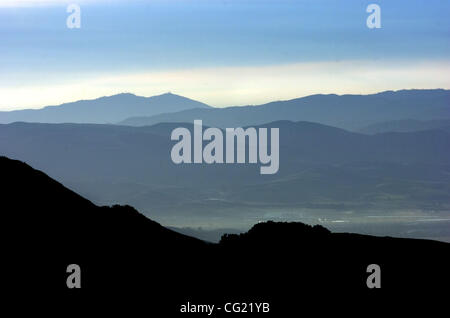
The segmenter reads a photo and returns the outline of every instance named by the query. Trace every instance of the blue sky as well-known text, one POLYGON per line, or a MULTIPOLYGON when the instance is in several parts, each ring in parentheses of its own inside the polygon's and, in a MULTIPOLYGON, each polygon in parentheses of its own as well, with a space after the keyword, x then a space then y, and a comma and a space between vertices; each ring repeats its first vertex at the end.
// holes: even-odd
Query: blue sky
POLYGON ((387 89, 414 88, 450 88, 448 77, 450 45, 449 1, 398 1, 313 0, 307 1, 261 0, 216 0, 114 1, 90 0, 78 1, 0 0, 0 109, 28 108, 117 93, 125 91, 147 96, 170 91, 218 106, 259 103, 272 100, 293 98, 314 93, 367 93, 387 89), (366 6, 375 2, 381 6, 382 29, 369 29, 366 25, 366 6), (81 8, 81 29, 66 28, 67 3, 78 3, 81 8))

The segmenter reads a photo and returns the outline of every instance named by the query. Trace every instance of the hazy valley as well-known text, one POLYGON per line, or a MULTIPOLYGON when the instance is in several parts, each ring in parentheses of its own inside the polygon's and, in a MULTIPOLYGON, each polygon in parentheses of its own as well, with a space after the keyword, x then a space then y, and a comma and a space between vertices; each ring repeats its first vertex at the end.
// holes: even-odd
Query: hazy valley
MULTIPOLYGON (((250 164, 200 165, 174 164, 170 159, 170 151, 175 142, 170 140, 170 132, 178 127, 194 128, 187 115, 185 123, 161 123, 140 127, 105 124, 57 124, 20 122, 0 125, 0 147, 2 155, 25 161, 96 203, 101 205, 128 204, 165 225, 215 231, 222 228, 244 230, 256 222, 267 220, 294 220, 314 224, 325 224, 342 231, 352 230, 365 233, 438 238, 449 241, 450 177, 450 133, 447 126, 449 119, 431 120, 427 122, 406 120, 400 122, 372 125, 364 131, 370 135, 307 121, 292 122, 291 112, 304 113, 316 109, 326 114, 316 102, 317 96, 303 99, 289 106, 253 106, 249 108, 214 109, 208 108, 184 111, 179 114, 194 113, 193 118, 210 122, 211 117, 233 125, 222 114, 227 111, 265 113, 270 109, 281 121, 270 121, 255 127, 280 128, 280 169, 276 175, 260 175, 258 166, 250 164), (396 127, 403 132, 390 132, 396 127)), ((323 96, 326 110, 331 106, 329 99, 357 100, 353 106, 333 105, 338 110, 353 111, 345 116, 361 128, 375 108, 368 105, 382 98, 387 104, 382 107, 395 107, 388 103, 395 102, 399 109, 390 111, 410 119, 415 114, 434 113, 442 117, 449 113, 448 91, 430 91, 403 91, 351 97, 323 96), (354 112, 358 104, 365 111, 354 112), (431 94, 433 103, 426 103, 431 94), (411 109, 406 107, 413 98, 411 109)), ((233 114, 232 118, 243 123, 248 122, 245 117, 233 114)), ((175 100, 192 101, 171 95, 175 100)), ((152 108, 154 104, 148 103, 145 107, 152 108)))

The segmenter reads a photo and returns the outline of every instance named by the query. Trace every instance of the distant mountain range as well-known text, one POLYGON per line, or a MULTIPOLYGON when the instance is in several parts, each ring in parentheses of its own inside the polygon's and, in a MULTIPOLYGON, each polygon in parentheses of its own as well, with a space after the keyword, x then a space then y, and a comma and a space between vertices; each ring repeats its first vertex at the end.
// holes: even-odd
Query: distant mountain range
POLYGON ((256 106, 199 109, 185 110, 177 112, 146 117, 132 117, 120 122, 118 124, 137 126, 153 125, 162 122, 192 122, 196 119, 202 119, 205 125, 217 127, 235 127, 265 124, 277 120, 310 121, 352 130, 356 130, 378 122, 405 119, 423 120, 444 119, 450 119, 450 90, 435 89, 437 90, 413 90, 389 91, 368 95, 315 95, 284 101, 278 101, 256 106))
MULTIPOLYGON (((180 315, 180 306, 188 301, 195 303, 195 299, 205 299, 212 304, 228 303, 231 294, 236 299, 269 303, 270 313, 277 317, 290 316, 298 311, 298 299, 319 305, 326 299, 328 304, 339 304, 351 297, 359 305, 373 304, 373 293, 367 293, 366 281, 370 274, 366 270, 369 264, 378 264, 381 269, 381 289, 377 292, 396 303, 401 299, 410 300, 410 295, 428 297, 440 293, 439 287, 450 284, 448 255, 450 251, 450 244, 433 241, 375 237, 344 233, 333 233, 321 226, 310 226, 300 223, 263 222, 254 226, 246 233, 238 235, 224 235, 219 244, 208 243, 172 231, 145 217, 130 206, 99 207, 61 185, 44 174, 21 162, 0 157, 0 173, 2 177, 2 263, 3 274, 2 286, 8 290, 5 300, 12 294, 20 292, 22 301, 56 301, 60 304, 77 299, 77 306, 84 306, 89 301, 110 303, 113 298, 127 308, 148 310, 153 314, 176 316, 180 315), (69 264, 79 265, 81 287, 78 291, 67 288, 66 281, 70 274, 66 270, 69 264), (30 281, 30 267, 34 276, 30 281), (259 296, 254 300, 248 296, 259 296)), ((105 309, 117 310, 117 305, 105 309)), ((329 310, 336 314, 335 305, 329 310)))
POLYGON ((28 122, 53 123, 115 123, 131 116, 151 116, 162 113, 174 112, 194 108, 210 108, 207 105, 184 97, 169 93, 151 97, 142 97, 127 93, 98 98, 93 100, 83 100, 64 104, 56 106, 49 106, 39 109, 33 109, 9 111, 4 111, 0 112, 0 123, 10 123, 19 121, 28 122))
MULTIPOLYGON (((258 165, 243 164, 233 165, 177 165, 171 162, 170 151, 175 142, 170 141, 170 132, 176 127, 183 126, 192 130, 192 124, 168 123, 142 127, 88 124, 45 124, 17 123, 0 126, 0 154, 19 159, 47 172, 51 176, 97 203, 104 204, 120 203, 133 205, 143 212, 173 223, 191 219, 194 215, 205 220, 212 217, 225 217, 235 225, 262 215, 273 207, 291 207, 342 210, 357 210, 360 215, 369 209, 409 209, 444 210, 450 207, 450 133, 442 130, 431 130, 418 132, 365 135, 315 123, 280 121, 260 126, 280 128, 280 171, 274 175, 260 176, 258 165)), ((232 226, 228 223, 217 226, 232 226)))
POLYGON ((150 126, 158 123, 177 122, 191 123, 196 119, 202 119, 205 125, 225 128, 266 124, 278 120, 305 121, 315 122, 351 130, 360 130, 370 125, 393 120, 450 120, 450 90, 435 89, 433 90, 411 90, 389 91, 367 95, 315 95, 284 101, 276 101, 262 105, 237 107, 215 108, 187 98, 169 93, 151 97, 142 97, 131 94, 122 94, 90 100, 80 101, 33 110, 21 110, 5 112, 0 112, 0 123, 10 123, 19 121, 28 122, 53 123, 86 123, 115 124, 135 126, 150 126))

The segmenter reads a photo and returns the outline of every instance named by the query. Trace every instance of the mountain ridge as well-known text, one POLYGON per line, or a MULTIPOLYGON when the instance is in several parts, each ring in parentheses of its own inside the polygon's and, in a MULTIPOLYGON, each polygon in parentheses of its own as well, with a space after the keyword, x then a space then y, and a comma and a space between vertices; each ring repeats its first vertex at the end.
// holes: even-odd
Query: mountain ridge
POLYGON ((39 109, 30 109, 6 111, 0 111, 0 123, 9 123, 17 121, 52 123, 74 122, 79 123, 106 123, 139 126, 155 124, 159 122, 191 122, 195 119, 202 119, 205 125, 224 128, 265 124, 277 120, 310 121, 352 130, 359 130, 365 127, 382 121, 411 119, 418 120, 435 120, 445 118, 450 120, 450 90, 440 89, 411 89, 409 90, 387 91, 370 94, 317 94, 286 100, 279 100, 257 105, 235 106, 216 108, 179 95, 169 93, 148 97, 139 96, 129 93, 124 93, 87 100, 83 100, 44 107, 39 109))
POLYGON ((403 119, 405 120, 390 121, 382 122, 373 124, 363 128, 358 131, 367 134, 373 134, 389 132, 408 132, 428 130, 443 130, 450 131, 450 119, 443 119, 429 120, 427 121, 421 120, 403 119))
POLYGON ((83 100, 55 105, 47 106, 37 109, 29 109, 6 111, 0 111, 0 123, 10 123, 18 121, 49 123, 66 123, 70 122, 79 123, 113 123, 121 120, 127 117, 139 115, 153 115, 164 112, 179 111, 184 109, 199 108, 210 108, 205 104, 176 94, 168 93, 147 97, 139 96, 129 93, 120 93, 115 95, 99 97, 94 99, 83 100))
MULTIPOLYGON (((447 209, 450 203, 450 166, 450 133, 437 130, 416 132, 367 135, 315 123, 280 121, 255 127, 280 128, 280 171, 273 176, 260 176, 257 165, 248 164, 228 165, 176 165, 171 161, 170 150, 176 142, 170 140, 171 131, 178 126, 192 130, 193 124, 165 123, 141 127, 93 124, 52 124, 18 123, 0 125, 0 154, 25 161, 100 205, 116 203, 132 205, 147 215, 153 215, 164 224, 176 226, 198 217, 199 223, 206 221, 205 213, 211 213, 220 218, 217 227, 228 227, 243 223, 242 218, 248 222, 266 215, 261 210, 262 206, 291 211, 287 215, 302 216, 301 209, 332 210, 337 218, 343 210, 356 211, 362 217, 374 209, 385 210, 420 209, 431 215, 447 209)), ((448 230, 441 233, 439 237, 447 237, 448 230)), ((283 211, 278 216, 283 218, 283 211)))
POLYGON ((152 125, 160 122, 192 122, 196 119, 201 119, 205 125, 224 128, 259 125, 278 120, 309 121, 342 128, 349 130, 356 130, 377 122, 390 120, 411 118, 416 119, 435 119, 450 118, 450 90, 436 89, 438 90, 411 90, 389 91, 365 95, 355 95, 317 94, 289 100, 271 102, 259 105, 204 109, 194 108, 168 114, 160 114, 148 117, 134 117, 123 120, 117 124, 136 126, 152 125))

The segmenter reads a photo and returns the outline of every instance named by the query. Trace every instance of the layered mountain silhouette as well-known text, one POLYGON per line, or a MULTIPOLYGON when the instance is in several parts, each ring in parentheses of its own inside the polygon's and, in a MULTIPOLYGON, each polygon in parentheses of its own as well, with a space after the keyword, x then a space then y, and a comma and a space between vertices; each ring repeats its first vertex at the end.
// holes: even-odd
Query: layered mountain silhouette
MULTIPOLYGON (((352 130, 360 130, 370 125, 393 120, 450 120, 450 91, 441 89, 433 90, 411 90, 389 91, 367 95, 315 95, 284 101, 276 101, 261 105, 237 107, 213 108, 203 103, 170 93, 151 97, 142 97, 127 93, 104 97, 92 100, 85 100, 54 106, 48 106, 41 109, 32 109, 0 112, 0 123, 25 122, 54 123, 80 123, 117 124, 135 126, 144 126, 167 122, 192 122, 196 119, 202 119, 205 125, 224 128, 266 124, 277 120, 310 121, 352 130)), ((428 126, 429 129, 436 126, 428 126)))
POLYGON ((260 175, 258 164, 217 165, 176 165, 171 161, 170 152, 175 142, 170 140, 170 133, 175 127, 183 126, 192 130, 192 124, 169 123, 143 127, 135 127, 111 125, 71 124, 45 124, 17 123, 0 126, 0 144, 1 154, 24 161, 46 172, 54 178, 99 204, 121 203, 135 206, 142 212, 160 216, 189 217, 194 214, 206 217, 221 210, 237 224, 242 223, 243 211, 252 212, 252 217, 264 215, 260 208, 280 207, 327 208, 340 211, 354 211, 361 214, 370 209, 388 210, 417 209, 432 211, 448 209, 450 200, 450 134, 442 130, 430 130, 417 132, 365 135, 315 123, 280 121, 261 126, 280 128, 280 171, 274 175, 260 175))
POLYGON ((128 93, 124 93, 111 96, 98 98, 93 100, 85 100, 54 106, 49 106, 39 109, 31 109, 0 112, 0 123, 9 123, 19 121, 30 122, 53 123, 114 123, 131 116, 150 116, 158 114, 179 111, 194 108, 210 108, 205 104, 181 96, 169 93, 151 97, 146 97, 138 96, 128 93))
POLYGON ((450 90, 435 89, 437 90, 411 90, 389 91, 367 95, 315 95, 284 101, 278 101, 256 106, 216 108, 185 110, 168 114, 161 114, 149 117, 133 117, 120 122, 120 124, 136 126, 152 125, 162 122, 192 122, 196 119, 202 119, 205 125, 225 128, 264 124, 278 120, 306 121, 315 122, 352 130, 360 129, 368 125, 385 121, 409 119, 419 120, 450 119, 450 90))
MULTIPOLYGON (((167 315, 179 313, 181 304, 187 301, 220 304, 231 301, 265 301, 270 303, 274 316, 291 312, 298 312, 298 299, 310 305, 323 303, 338 304, 349 299, 359 305, 372 303, 378 299, 395 302, 413 295, 422 297, 438 294, 440 286, 448 286, 450 276, 448 272, 450 244, 433 241, 375 237, 351 234, 335 234, 320 226, 311 226, 300 223, 286 223, 268 222, 258 224, 245 234, 224 236, 219 244, 212 244, 173 232, 150 220, 129 206, 98 207, 42 173, 21 162, 0 157, 0 172, 2 176, 2 231, 3 241, 2 262, 6 269, 1 285, 11 293, 21 291, 24 301, 32 291, 30 298, 37 300, 53 300, 68 297, 79 306, 89 299, 97 305, 100 300, 119 301, 122 305, 132 302, 154 314, 159 309, 167 315), (66 269, 69 264, 78 264, 81 269, 81 290, 68 290, 66 284, 66 269), (366 271, 368 264, 378 264, 381 268, 381 290, 369 290, 365 281, 369 275, 366 271)), ((334 312, 342 310, 331 306, 334 312)), ((103 308, 110 311, 116 306, 103 308)))

